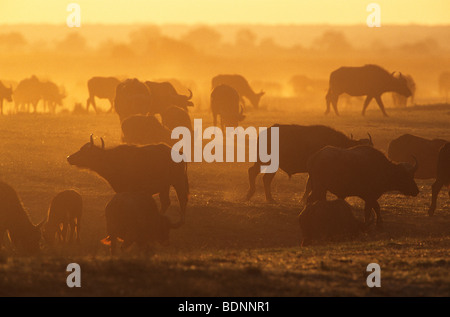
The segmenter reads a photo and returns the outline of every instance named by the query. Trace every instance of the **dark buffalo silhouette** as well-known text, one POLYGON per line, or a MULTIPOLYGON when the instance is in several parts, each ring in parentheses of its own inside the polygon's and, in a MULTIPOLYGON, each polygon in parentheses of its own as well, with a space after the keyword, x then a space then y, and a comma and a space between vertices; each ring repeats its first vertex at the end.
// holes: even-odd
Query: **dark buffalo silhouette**
POLYGON ((12 99, 12 87, 6 87, 0 80, 0 112, 2 116, 3 114, 3 101, 4 99, 11 103, 12 99))
POLYGON ((49 112, 55 114, 57 106, 63 106, 63 100, 66 96, 65 92, 60 90, 60 88, 53 82, 49 81, 45 81, 40 83, 41 95, 43 100, 44 106, 44 113, 47 108, 49 112))
POLYGON ((217 87, 221 85, 226 85, 231 87, 235 89, 239 95, 242 104, 245 105, 245 101, 244 101, 243 97, 247 98, 255 108, 259 108, 259 103, 261 98, 264 94, 264 92, 256 93, 253 90, 250 86, 248 82, 243 76, 234 74, 223 74, 215 76, 212 80, 212 90, 217 87))
POLYGON ((299 215, 299 221, 302 239, 302 246, 305 246, 309 244, 314 240, 325 239, 348 236, 354 236, 363 231, 365 226, 353 216, 352 208, 345 200, 337 199, 338 200, 326 201, 317 201, 306 206, 299 215))
POLYGON ((436 139, 430 140, 409 134, 405 134, 391 141, 388 148, 388 156, 391 160, 399 162, 407 162, 414 163, 414 159, 418 159, 419 167, 415 174, 415 178, 420 179, 428 179, 436 177, 436 172, 439 149, 448 141, 440 139, 436 139))
POLYGON ((149 243, 158 242, 162 244, 169 244, 169 230, 178 228, 182 225, 182 221, 172 222, 168 216, 161 214, 158 210, 156 203, 150 194, 142 192, 124 192, 122 193, 117 193, 106 206, 105 211, 107 237, 101 242, 111 246, 111 254, 115 254, 117 239, 119 238, 123 240, 122 249, 126 249, 134 243, 143 248, 147 249, 149 243))
POLYGON ((177 106, 171 106, 161 111, 162 124, 169 129, 172 130, 177 127, 187 127, 191 131, 193 131, 191 119, 188 112, 181 108, 177 106))
MULTIPOLYGON (((371 136, 367 139, 354 140, 348 137, 341 132, 329 127, 320 125, 307 126, 295 125, 286 125, 276 124, 271 127, 279 127, 279 168, 287 173, 290 177, 294 174, 307 172, 307 162, 310 156, 325 146, 330 145, 343 148, 347 148, 359 145, 373 145, 371 136)), ((253 166, 248 169, 249 181, 250 187, 247 194, 247 199, 249 199, 254 195, 256 188, 255 182, 257 176, 260 172, 261 162, 258 160, 253 166)), ((266 200, 270 202, 274 202, 271 192, 270 185, 276 173, 265 173, 263 178, 266 200)), ((308 181, 302 201, 304 203, 310 191, 310 183, 308 181)), ((270 148, 270 129, 267 129, 268 133, 267 139, 269 144, 267 148, 270 148)))
POLYGON ((56 195, 52 200, 48 212, 47 218, 42 228, 43 237, 45 238, 46 242, 52 245, 56 241, 60 243, 72 242, 76 231, 76 241, 80 243, 80 231, 81 227, 80 225, 82 214, 82 197, 76 190, 64 190, 56 195))
POLYGON ((381 152, 369 146, 358 146, 347 149, 327 146, 311 156, 308 162, 308 171, 311 182, 311 193, 308 199, 308 203, 326 200, 327 190, 341 199, 351 196, 357 196, 365 201, 365 214, 366 224, 370 223, 372 209, 376 212, 377 225, 381 227, 382 221, 378 199, 385 193, 391 191, 398 191, 407 196, 417 196, 419 192, 417 185, 414 180, 414 173, 417 169, 417 162, 414 166, 409 163, 393 163, 381 152))
POLYGON ((239 125, 239 121, 242 121, 245 117, 243 114, 243 110, 240 104, 240 100, 237 91, 233 88, 229 86, 225 85, 219 85, 212 90, 211 97, 211 109, 213 116, 213 125, 217 127, 217 116, 219 115, 221 119, 221 126, 223 130, 225 126, 226 127, 236 127, 239 125))
POLYGON ((177 163, 172 160, 171 153, 171 149, 168 145, 164 144, 140 146, 126 145, 122 145, 109 149, 105 149, 103 139, 102 140, 102 147, 95 146, 91 135, 90 142, 81 147, 81 149, 67 158, 69 164, 82 168, 94 171, 108 182, 116 193, 127 192, 134 192, 143 191, 150 194, 159 194, 161 202, 161 208, 164 213, 170 205, 169 191, 171 186, 175 188, 180 205, 181 213, 184 221, 189 192, 187 172, 187 167, 186 163, 182 161, 177 163))
POLYGON ((162 111, 170 106, 177 106, 182 108, 186 111, 188 111, 188 107, 192 107, 193 105, 192 101, 190 101, 192 98, 192 92, 189 88, 188 90, 191 95, 187 96, 178 94, 176 90, 171 83, 167 82, 158 82, 146 81, 145 83, 149 89, 151 94, 152 105, 150 113, 154 114, 161 113, 162 111))
POLYGON ((115 110, 118 115, 121 122, 128 117, 139 114, 145 115, 151 111, 151 97, 150 92, 148 88, 145 84, 135 78, 125 80, 118 85, 116 90, 116 94, 115 98, 114 105, 115 110))
POLYGON ((25 210, 19 197, 14 189, 6 183, 0 181, 0 248, 3 243, 3 237, 5 236, 5 232, 8 231, 11 242, 16 251, 27 254, 37 254, 40 250, 39 244, 41 237, 40 227, 42 223, 36 226, 31 223, 28 213, 25 210))
POLYGON ((342 67, 334 71, 330 74, 329 87, 326 97, 327 109, 325 113, 328 114, 330 111, 330 103, 338 116, 339 114, 337 106, 339 95, 346 93, 351 96, 366 96, 362 112, 364 116, 371 99, 375 98, 384 116, 388 116, 385 110, 384 105, 381 99, 381 95, 386 92, 396 92, 407 97, 411 96, 411 92, 408 87, 406 79, 400 74, 398 78, 394 77, 394 73, 390 74, 384 69, 376 65, 367 65, 360 67, 342 67))
MULTIPOLYGON (((416 84, 414 80, 411 75, 402 75, 405 79, 408 87, 411 92, 411 97, 410 95, 411 103, 413 106, 415 104, 415 100, 416 84)), ((394 106, 403 108, 407 106, 408 98, 410 97, 407 97, 401 94, 394 92, 393 91, 392 96, 394 106)), ((395 78, 400 78, 400 73, 398 76, 396 73, 395 78)))
POLYGON ((24 79, 20 81, 15 90, 13 100, 14 98, 16 112, 23 111, 30 112, 30 104, 33 108, 33 112, 36 112, 38 103, 42 98, 42 84, 37 77, 33 75, 29 78, 24 79))
POLYGON ((445 96, 446 100, 447 103, 448 101, 448 94, 450 90, 450 71, 445 71, 447 72, 442 72, 439 77, 439 90, 441 94, 445 96))
POLYGON ((116 87, 120 84, 120 80, 114 77, 93 77, 88 80, 87 84, 88 88, 89 96, 86 103, 86 108, 88 112, 90 104, 97 113, 96 101, 95 103, 95 97, 102 99, 108 99, 111 106, 108 112, 111 112, 114 106, 114 101, 116 93, 116 87))
MULTIPOLYGON (((430 216, 434 215, 436 208, 437 204, 437 200, 439 193, 444 185, 450 187, 450 143, 445 143, 441 148, 438 155, 436 177, 436 179, 432 186, 432 202, 428 212, 430 216)), ((450 190, 449 195, 450 197, 450 190)))
POLYGON ((129 144, 136 144, 140 145, 151 144, 165 143, 172 146, 175 140, 171 140, 171 131, 167 128, 162 125, 154 115, 135 115, 127 118, 123 121, 121 125, 122 131, 122 141, 129 144))

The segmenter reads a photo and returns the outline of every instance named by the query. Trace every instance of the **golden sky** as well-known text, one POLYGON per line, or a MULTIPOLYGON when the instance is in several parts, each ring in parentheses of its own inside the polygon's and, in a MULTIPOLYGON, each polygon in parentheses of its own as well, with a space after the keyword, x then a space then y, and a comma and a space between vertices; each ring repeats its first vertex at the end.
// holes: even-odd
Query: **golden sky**
POLYGON ((102 23, 106 24, 151 23, 161 24, 170 23, 186 23, 193 24, 197 23, 216 24, 228 23, 277 24, 365 24, 368 13, 365 7, 370 3, 374 2, 379 4, 381 8, 381 24, 449 24, 450 0, 315 0, 73 0, 0 0, 0 24, 25 23, 65 23, 68 13, 65 8, 70 2, 78 3, 81 7, 81 23, 102 23))

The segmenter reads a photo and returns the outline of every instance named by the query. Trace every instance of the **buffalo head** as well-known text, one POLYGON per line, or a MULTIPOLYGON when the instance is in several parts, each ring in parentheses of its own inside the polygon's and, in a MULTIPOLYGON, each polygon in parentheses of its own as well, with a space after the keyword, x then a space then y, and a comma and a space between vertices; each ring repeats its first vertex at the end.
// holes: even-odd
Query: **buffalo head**
POLYGON ((87 143, 80 148, 80 150, 67 157, 67 161, 72 165, 82 168, 90 168, 95 160, 103 153, 105 145, 104 144, 103 138, 101 138, 102 145, 101 148, 94 144, 93 135, 91 134, 90 138, 90 142, 87 143))

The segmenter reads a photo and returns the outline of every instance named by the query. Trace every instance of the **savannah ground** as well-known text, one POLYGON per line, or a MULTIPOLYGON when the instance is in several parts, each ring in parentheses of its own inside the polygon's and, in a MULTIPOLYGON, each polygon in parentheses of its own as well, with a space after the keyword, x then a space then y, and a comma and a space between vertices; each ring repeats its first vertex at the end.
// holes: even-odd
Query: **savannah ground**
MULTIPOLYGON (((171 244, 167 247, 156 246, 150 254, 144 255, 133 249, 116 257, 109 256, 107 247, 99 242, 105 235, 104 207, 114 194, 109 185, 95 174, 68 165, 66 156, 76 151, 89 140, 90 133, 104 137, 107 148, 121 143, 119 122, 116 114, 76 115, 65 113, 57 115, 12 115, 0 117, 0 178, 16 189, 35 224, 45 217, 51 198, 62 189, 75 188, 83 195, 84 212, 81 224, 81 245, 55 250, 46 250, 38 258, 13 255, 4 249, 0 254, 0 296, 312 296, 450 296, 449 258, 450 236, 450 206, 447 192, 443 190, 439 198, 439 205, 434 217, 428 217, 427 210, 430 201, 432 180, 417 180, 421 193, 413 199, 394 193, 386 194, 380 201, 385 224, 381 231, 372 226, 367 233, 352 241, 332 241, 301 248, 297 216, 301 209, 299 202, 306 183, 305 175, 295 175, 290 179, 282 172, 277 173, 272 186, 276 204, 265 203, 261 175, 257 180, 257 192, 250 202, 244 200, 248 186, 247 170, 251 163, 189 163, 188 170, 191 192, 185 225, 171 233, 171 244), (69 289, 66 285, 66 265, 73 262, 80 264, 82 288, 69 289), (381 288, 371 289, 366 286, 367 265, 374 262, 381 266, 381 288)), ((269 126, 276 123, 317 124, 329 125, 357 138, 365 138, 370 131, 377 148, 386 151, 389 141, 405 133, 450 140, 450 106, 411 107, 404 110, 388 109, 389 118, 383 118, 373 102, 365 118, 360 116, 361 105, 356 101, 351 109, 341 108, 341 117, 323 115, 324 102, 317 104, 316 110, 301 110, 300 103, 295 111, 284 111, 282 106, 270 106, 258 111, 249 111, 242 126, 269 126)), ((363 218, 363 201, 352 197, 349 201, 355 208, 355 216, 363 218)), ((211 115, 207 111, 190 113, 196 118, 203 118, 203 127, 211 125, 211 115)), ((176 217, 178 204, 172 191, 172 205, 168 212, 176 217)))

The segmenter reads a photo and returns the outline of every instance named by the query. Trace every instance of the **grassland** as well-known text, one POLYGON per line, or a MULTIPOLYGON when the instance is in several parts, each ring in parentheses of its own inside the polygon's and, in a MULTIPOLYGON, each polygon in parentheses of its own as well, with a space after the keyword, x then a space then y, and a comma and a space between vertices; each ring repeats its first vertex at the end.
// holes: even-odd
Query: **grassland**
MULTIPOLYGON (((421 192, 417 198, 408 198, 395 193, 385 195, 380 201, 385 224, 382 230, 372 228, 357 240, 316 244, 309 247, 300 248, 297 216, 301 207, 299 203, 305 184, 305 175, 295 175, 290 179, 280 171, 274 179, 273 191, 277 204, 265 203, 260 177, 257 182, 257 195, 248 203, 244 198, 248 185, 247 170, 251 163, 193 163, 188 166, 191 194, 186 225, 171 233, 171 244, 167 247, 156 246, 151 254, 145 255, 134 249, 113 259, 100 241, 105 235, 104 207, 114 193, 108 184, 94 174, 69 166, 65 158, 89 140, 90 133, 104 137, 107 148, 121 142, 118 118, 115 114, 83 115, 6 115, 0 118, 0 178, 15 188, 35 224, 44 218, 51 198, 62 189, 76 188, 84 198, 81 245, 55 250, 44 250, 41 256, 32 258, 13 255, 3 249, 0 254, 0 296, 45 296, 49 295, 96 296, 383 296, 450 296, 449 256, 450 238, 450 204, 445 190, 441 194, 436 215, 431 219, 427 214, 432 180, 417 181, 421 192), (82 272, 82 288, 70 290, 66 285, 66 265, 72 262, 80 263, 82 272), (372 290, 366 286, 366 266, 373 261, 381 265, 382 288, 372 290)), ((430 138, 438 137, 450 140, 450 106, 420 107, 403 110, 389 109, 390 118, 383 118, 378 110, 369 111, 365 118, 360 116, 356 110, 344 109, 341 117, 323 116, 322 112, 285 111, 281 108, 249 112, 244 125, 269 126, 274 123, 327 124, 359 138, 370 132, 377 148, 385 151, 390 140, 404 133, 411 133, 430 138)), ((354 206, 356 216, 362 218, 362 201, 353 197, 349 202, 354 206)), ((204 119, 204 126, 211 125, 211 115, 206 113, 194 113, 194 117, 204 119)), ((177 202, 172 192, 173 202, 169 214, 177 213, 177 202)))

